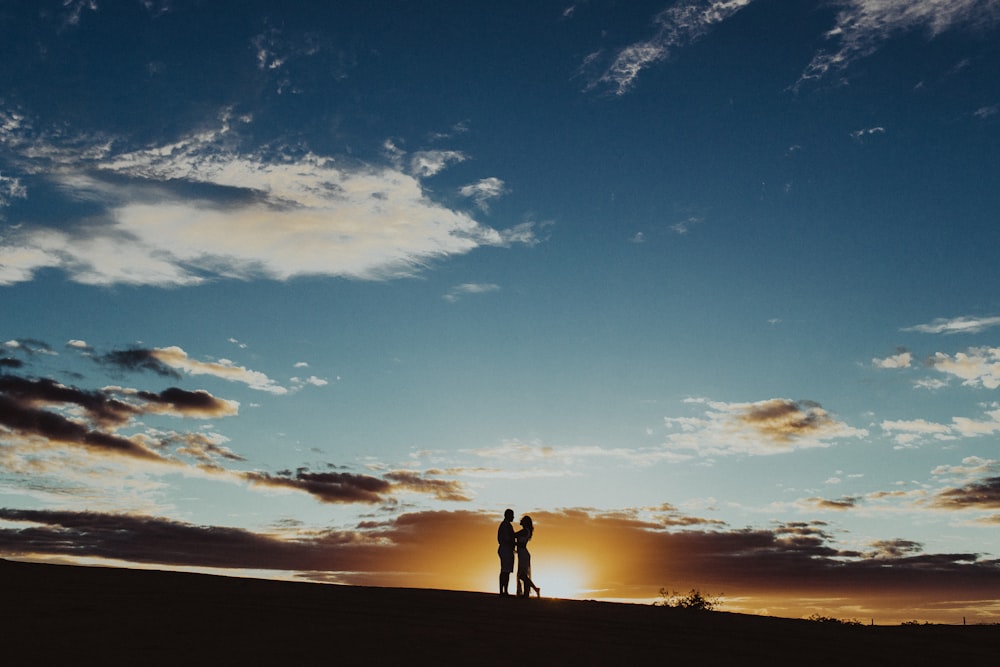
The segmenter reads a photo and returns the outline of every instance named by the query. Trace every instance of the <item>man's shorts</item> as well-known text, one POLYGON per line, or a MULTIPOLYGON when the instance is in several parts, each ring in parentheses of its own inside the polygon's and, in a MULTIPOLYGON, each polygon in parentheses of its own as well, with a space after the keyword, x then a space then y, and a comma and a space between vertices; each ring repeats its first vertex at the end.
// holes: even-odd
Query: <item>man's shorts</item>
POLYGON ((500 558, 501 565, 500 569, 501 573, 510 573, 514 571, 514 563, 515 557, 514 550, 504 550, 501 548, 498 549, 498 554, 500 558))

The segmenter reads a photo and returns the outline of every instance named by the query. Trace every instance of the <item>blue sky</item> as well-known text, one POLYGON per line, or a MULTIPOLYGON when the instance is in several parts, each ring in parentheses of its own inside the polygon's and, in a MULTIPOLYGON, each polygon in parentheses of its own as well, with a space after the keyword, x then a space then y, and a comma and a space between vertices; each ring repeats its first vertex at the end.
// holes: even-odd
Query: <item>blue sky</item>
POLYGON ((943 620, 1000 616, 1000 454, 1000 304, 997 293, 1000 107, 997 0, 889 0, 431 3, 89 1, 0 3, 0 552, 12 558, 179 568, 340 582, 493 590, 492 530, 505 506, 536 517, 535 578, 550 594, 644 600, 663 587, 727 593, 729 609, 765 613, 943 620))

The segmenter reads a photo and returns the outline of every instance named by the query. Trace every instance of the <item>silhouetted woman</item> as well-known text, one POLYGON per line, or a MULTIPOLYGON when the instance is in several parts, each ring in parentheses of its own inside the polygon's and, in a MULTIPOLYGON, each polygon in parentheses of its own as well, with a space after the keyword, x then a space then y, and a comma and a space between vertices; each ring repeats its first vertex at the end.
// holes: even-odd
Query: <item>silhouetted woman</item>
POLYGON ((522 529, 515 534, 515 540, 517 547, 518 564, 517 571, 518 594, 529 597, 531 590, 535 590, 537 596, 540 597, 540 588, 534 584, 530 577, 530 554, 526 546, 533 534, 533 524, 530 516, 526 515, 519 522, 522 529))

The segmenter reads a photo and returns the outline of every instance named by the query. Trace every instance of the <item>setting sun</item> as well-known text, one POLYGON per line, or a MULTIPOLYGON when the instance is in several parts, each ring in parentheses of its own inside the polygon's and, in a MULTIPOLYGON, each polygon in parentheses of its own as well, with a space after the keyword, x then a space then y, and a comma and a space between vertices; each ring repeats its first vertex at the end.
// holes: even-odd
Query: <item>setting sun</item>
POLYGON ((532 578, 541 589, 543 597, 570 598, 578 598, 585 597, 588 589, 582 567, 576 565, 560 563, 543 567, 533 567, 532 578))

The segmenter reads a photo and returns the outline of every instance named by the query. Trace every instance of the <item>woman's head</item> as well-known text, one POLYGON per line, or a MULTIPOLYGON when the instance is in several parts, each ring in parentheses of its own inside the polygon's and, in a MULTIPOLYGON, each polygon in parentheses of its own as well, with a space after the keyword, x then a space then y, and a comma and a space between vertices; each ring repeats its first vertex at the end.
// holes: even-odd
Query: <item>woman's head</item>
POLYGON ((524 515, 519 522, 522 527, 530 532, 533 532, 533 523, 531 517, 528 515, 524 515))

